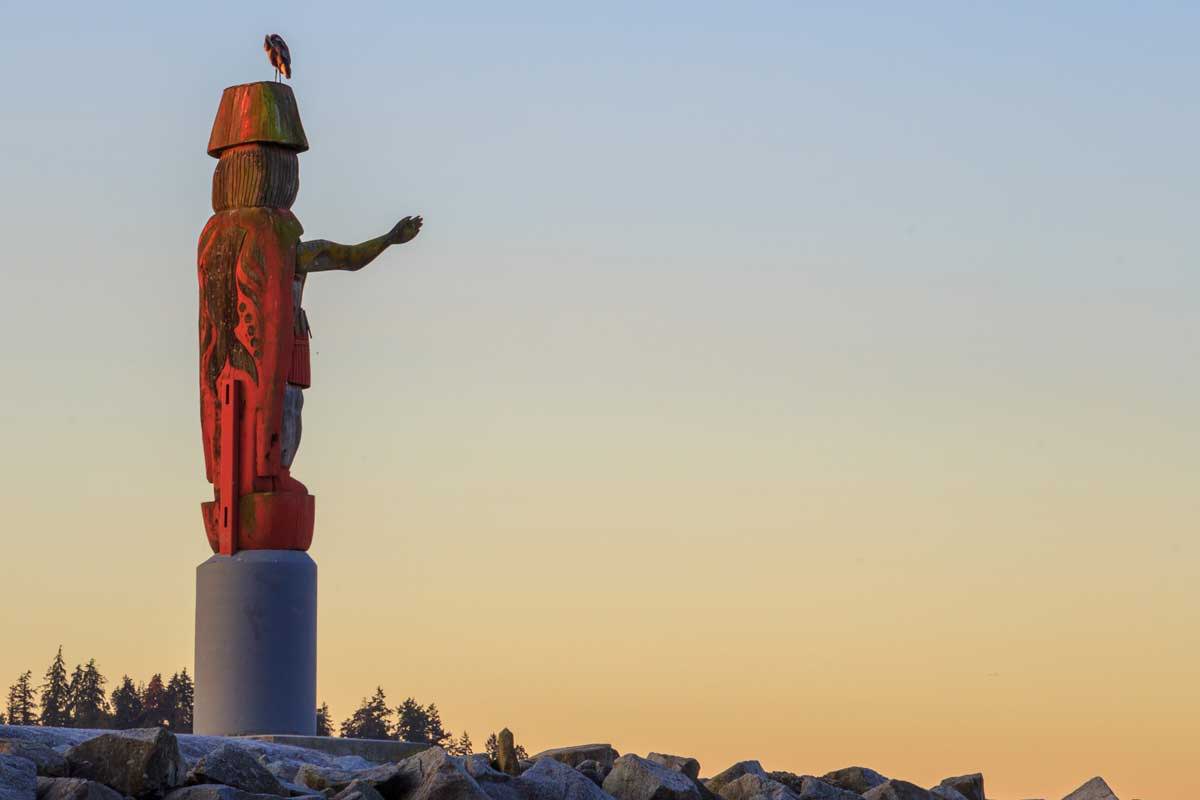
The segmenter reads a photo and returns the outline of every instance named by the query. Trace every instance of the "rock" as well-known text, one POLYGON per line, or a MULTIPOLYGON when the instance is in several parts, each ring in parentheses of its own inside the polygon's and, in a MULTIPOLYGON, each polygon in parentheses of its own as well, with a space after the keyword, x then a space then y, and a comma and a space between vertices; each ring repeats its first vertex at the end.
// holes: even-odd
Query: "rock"
POLYGON ((488 796, 467 770, 465 760, 448 756, 441 748, 433 747, 396 763, 360 770, 347 770, 301 766, 296 775, 296 783, 325 793, 331 798, 339 794, 356 782, 372 787, 384 800, 488 800, 488 796))
POLYGON ((821 777, 821 780, 838 788, 854 792, 860 794, 864 794, 869 790, 886 782, 888 778, 875 771, 864 767, 852 766, 828 773, 821 777))
POLYGON ((966 800, 965 796, 952 786, 940 784, 929 789, 929 793, 938 800, 966 800))
POLYGON ((758 761, 754 760, 749 760, 736 763, 722 772, 704 782, 707 789, 715 794, 720 794, 722 788, 727 784, 747 774, 753 774, 765 777, 769 777, 758 761))
POLYGON ((493 768, 487 754, 475 754, 464 757, 464 766, 468 773, 478 781, 483 780, 490 780, 507 781, 510 776, 493 768))
POLYGON ((498 733, 498 744, 496 761, 498 770, 510 775, 520 775, 521 771, 518 761, 513 734, 509 729, 505 728, 498 733))
POLYGON ((383 800, 382 795, 369 783, 359 780, 355 780, 334 796, 333 800, 383 800))
POLYGON ((604 781, 602 789, 619 800, 700 800, 700 793, 693 781, 683 774, 632 754, 628 754, 616 760, 611 771, 604 781))
POLYGON ((37 781, 37 800, 123 800, 123 795, 101 783, 80 778, 50 777, 39 777, 37 781))
POLYGON ((511 783, 526 800, 613 800, 583 773, 562 762, 549 758, 537 760, 532 767, 511 783))
POLYGON ((24 758, 33 761, 38 775, 46 777, 67 777, 67 760, 59 753, 48 746, 33 741, 14 739, 0 739, 0 753, 24 758))
POLYGON ((894 779, 890 779, 861 794, 864 800, 933 800, 934 796, 930 792, 919 786, 905 781, 894 779))
POLYGON ((36 800, 37 782, 36 765, 32 760, 19 756, 4 754, 0 754, 0 800, 36 800))
POLYGON ((604 779, 611 770, 610 768, 606 768, 598 762, 594 760, 588 759, 576 765, 575 769, 598 786, 602 786, 604 779))
POLYGON ((1096 776, 1065 797, 1063 800, 1119 800, 1107 784, 1102 777, 1096 776))
POLYGON ((747 773, 736 779, 725 784, 720 791, 720 797, 726 800, 797 800, 798 795, 784 784, 763 775, 752 773, 747 773))
POLYGON ((783 784, 798 795, 803 792, 803 783, 804 777, 796 774, 784 771, 772 771, 768 773, 768 777, 773 780, 783 784))
POLYGON ((855 792, 839 788, 819 778, 807 775, 802 777, 802 784, 799 796, 800 800, 861 800, 861 795, 855 792))
POLYGON ((773 771, 767 774, 770 779, 786 786, 800 800, 861 800, 861 796, 854 792, 838 788, 820 779, 810 775, 797 775, 793 773, 782 771, 773 771))
POLYGON ((328 787, 329 781, 326 771, 316 765, 302 764, 292 778, 292 783, 301 787, 319 791, 328 787))
POLYGON ((551 758, 573 767, 586 760, 592 760, 611 770, 619 754, 609 743, 598 743, 550 749, 534 755, 530 760, 534 762, 542 758, 551 758))
POLYGON ((88 740, 69 749, 66 754, 71 775, 101 782, 122 793, 137 798, 161 794, 183 783, 186 770, 175 736, 164 728, 153 728, 107 733, 88 740))
MULTIPOLYGON (((176 789, 165 794, 164 800, 277 800, 275 795, 246 792, 231 786, 216 784, 201 784, 176 789)), ((316 794, 304 795, 317 800, 326 800, 323 796, 316 794)))
POLYGON ((984 781, 982 773, 975 773, 965 775, 946 778, 938 786, 953 788, 967 800, 985 800, 984 781))
POLYGON ((699 778, 700 764, 696 758, 652 752, 647 755, 647 759, 667 768, 681 773, 694 780, 699 778))
POLYGON ((220 784, 234 787, 246 792, 288 797, 288 793, 277 778, 244 747, 227 742, 214 749, 198 761, 186 777, 189 784, 220 784))

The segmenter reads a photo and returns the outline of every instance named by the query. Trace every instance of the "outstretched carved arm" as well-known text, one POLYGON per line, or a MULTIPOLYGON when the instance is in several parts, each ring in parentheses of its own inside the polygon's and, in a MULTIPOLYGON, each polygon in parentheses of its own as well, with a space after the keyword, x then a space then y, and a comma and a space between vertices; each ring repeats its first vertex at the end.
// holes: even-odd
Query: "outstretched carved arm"
POLYGON ((408 242, 420 232, 423 221, 420 216, 402 218, 387 234, 356 245, 347 245, 325 240, 315 240, 299 243, 297 253, 297 272, 303 274, 312 272, 336 270, 357 271, 371 262, 390 245, 408 242))

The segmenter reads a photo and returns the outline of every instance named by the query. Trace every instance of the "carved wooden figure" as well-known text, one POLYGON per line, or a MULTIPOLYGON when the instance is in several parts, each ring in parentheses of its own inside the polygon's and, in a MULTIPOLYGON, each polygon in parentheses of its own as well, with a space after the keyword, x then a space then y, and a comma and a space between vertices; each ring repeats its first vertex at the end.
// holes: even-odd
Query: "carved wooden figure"
POLYGON ((258 82, 225 89, 207 151, 219 160, 213 178, 212 205, 215 212, 201 234, 198 253, 201 418, 207 478, 214 486, 214 500, 202 505, 206 532, 213 551, 228 555, 247 549, 308 550, 313 535, 314 497, 289 473, 300 441, 303 390, 310 385, 309 328, 301 302, 308 272, 361 269, 390 245, 409 241, 421 231, 422 217, 404 217, 388 234, 357 245, 343 245, 323 240, 300 242, 302 227, 290 210, 299 189, 298 153, 309 149, 291 87, 278 82, 258 82))

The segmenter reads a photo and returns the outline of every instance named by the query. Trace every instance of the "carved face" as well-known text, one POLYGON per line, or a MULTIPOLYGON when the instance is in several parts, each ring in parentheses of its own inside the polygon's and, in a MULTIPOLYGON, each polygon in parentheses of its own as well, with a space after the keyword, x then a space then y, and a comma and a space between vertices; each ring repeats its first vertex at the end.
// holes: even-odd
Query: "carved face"
POLYGON ((219 212, 232 209, 260 206, 281 209, 290 209, 297 195, 299 186, 298 155, 294 150, 271 144, 252 143, 228 148, 222 151, 213 178, 212 203, 214 211, 219 212))

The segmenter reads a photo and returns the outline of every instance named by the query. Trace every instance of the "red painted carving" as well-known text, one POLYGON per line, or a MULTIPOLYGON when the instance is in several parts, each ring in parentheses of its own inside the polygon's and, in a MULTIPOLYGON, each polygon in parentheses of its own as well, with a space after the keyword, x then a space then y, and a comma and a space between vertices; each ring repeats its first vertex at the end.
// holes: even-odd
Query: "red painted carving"
POLYGON ((298 184, 294 153, 306 145, 290 89, 252 84, 227 90, 214 129, 215 153, 221 159, 214 178, 213 214, 200 237, 198 254, 201 418, 207 477, 214 486, 214 501, 202 505, 207 536, 214 551, 227 555, 246 549, 308 549, 313 535, 314 499, 281 462, 285 387, 299 357, 308 353, 297 349, 293 290, 301 225, 289 209, 298 184), (280 108, 284 113, 287 125, 279 124, 280 108))
POLYGON ((213 214, 200 236, 198 257, 201 420, 207 478, 214 487, 214 500, 202 504, 205 529, 213 551, 228 556, 245 549, 308 549, 313 536, 314 500, 303 484, 291 477, 288 467, 299 443, 302 390, 310 385, 309 328, 300 301, 307 273, 332 270, 359 271, 389 246, 410 241, 421 231, 421 216, 404 217, 385 235, 351 246, 323 240, 300 243, 301 224, 289 210, 299 188, 297 154, 308 147, 291 88, 279 82, 258 82, 225 89, 207 150, 219 160, 213 179, 213 214))

